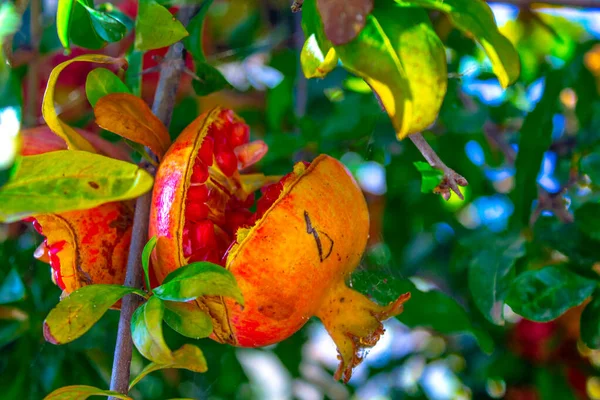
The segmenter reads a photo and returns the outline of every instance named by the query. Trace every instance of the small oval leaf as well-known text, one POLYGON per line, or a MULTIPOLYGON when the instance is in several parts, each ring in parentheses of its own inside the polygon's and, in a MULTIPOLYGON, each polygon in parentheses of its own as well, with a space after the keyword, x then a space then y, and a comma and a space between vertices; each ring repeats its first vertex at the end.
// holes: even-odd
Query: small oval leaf
POLYGON ((179 268, 168 275, 164 280, 162 285, 154 289, 154 294, 161 299, 166 300, 183 302, 193 300, 204 295, 213 296, 221 296, 234 298, 237 302, 243 305, 243 297, 235 279, 229 271, 218 265, 207 262, 198 262, 179 268))
POLYGON ((149 263, 150 257, 152 252, 156 246, 157 241, 157 237, 153 236, 146 244, 143 249, 142 254, 142 263, 147 289, 151 291, 151 287, 149 273, 149 263))
POLYGON ((65 49, 68 55, 70 52, 70 47, 69 34, 72 16, 72 11, 76 0, 58 0, 56 15, 56 22, 58 38, 65 49))
POLYGON ((62 344, 70 342, 80 337, 86 332, 103 316, 106 311, 125 295, 130 294, 135 294, 145 297, 144 293, 138 289, 117 285, 96 284, 83 287, 75 291, 59 302, 55 308, 51 310, 44 322, 43 330, 45 339, 52 344, 62 344))
POLYGON ((514 312, 532 321, 545 322, 555 319, 571 308, 580 304, 591 295, 597 285, 595 281, 582 277, 563 267, 551 266, 538 270, 524 272, 513 281, 506 302, 512 308, 514 312))
POLYGON ((202 373, 207 371, 207 366, 206 361, 202 352, 198 347, 190 344, 184 344, 182 347, 173 353, 173 362, 166 364, 162 364, 152 363, 146 366, 138 376, 132 380, 129 389, 130 390, 144 377, 152 372, 162 369, 174 368, 185 369, 195 372, 202 373))
POLYGON ((0 221, 13 222, 35 214, 54 213, 91 208, 108 202, 133 199, 151 190, 153 182, 151 175, 134 164, 83 151, 60 150, 48 153, 21 157, 16 172, 0 190, 0 221))
POLYGON ((165 154, 171 143, 169 132, 163 124, 152 112, 146 103, 140 98, 128 93, 113 93, 105 96, 99 99, 94 107, 94 111, 96 118, 96 123, 101 127, 134 142, 147 146, 160 158, 165 154))
POLYGON ((153 0, 141 0, 139 3, 139 9, 135 27, 135 50, 150 50, 169 46, 188 36, 188 32, 178 19, 174 17, 168 9, 153 0))
MULTIPOLYGON (((50 74, 44 95, 42 107, 42 111, 43 117, 50 129, 66 141, 69 149, 74 150, 84 150, 93 153, 97 152, 93 146, 75 130, 61 120, 54 105, 54 93, 56 84, 59 76, 64 69, 72 63, 81 61, 108 64, 114 64, 120 67, 126 65, 125 60, 97 54, 79 56, 64 62, 55 67, 50 74)), ((64 0, 68 2, 73 0, 64 0)))
POLYGON ((107 397, 111 396, 115 398, 127 400, 132 400, 131 398, 118 392, 107 390, 103 390, 95 387, 84 385, 73 385, 71 386, 65 386, 54 391, 44 398, 44 400, 85 400, 92 396, 103 396, 107 397))
POLYGON ((162 326, 164 311, 164 303, 158 298, 152 295, 148 301, 139 307, 134 313, 132 317, 131 324, 132 340, 138 350, 143 356, 151 361, 161 364, 173 363, 173 354, 164 340, 162 326))
POLYGON ((127 87, 114 73, 107 69, 103 68, 96 68, 89 73, 86 79, 85 89, 88 100, 93 108, 99 99, 104 96, 113 93, 131 93, 127 87))
POLYGON ((213 329, 212 321, 209 315, 203 311, 195 303, 186 303, 165 301, 165 306, 164 321, 174 330, 184 336, 197 339, 207 337, 212 333, 213 329))

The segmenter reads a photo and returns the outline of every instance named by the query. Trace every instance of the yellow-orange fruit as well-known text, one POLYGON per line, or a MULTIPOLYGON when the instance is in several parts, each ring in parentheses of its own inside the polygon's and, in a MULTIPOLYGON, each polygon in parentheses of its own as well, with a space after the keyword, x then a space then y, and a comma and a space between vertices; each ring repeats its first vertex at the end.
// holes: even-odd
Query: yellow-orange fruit
MULTIPOLYGON (((358 266, 368 240, 369 216, 365 200, 357 184, 343 165, 332 157, 321 155, 311 163, 297 163, 292 172, 279 181, 262 189, 263 195, 257 203, 257 212, 229 236, 223 235, 225 251, 217 253, 221 264, 234 274, 246 302, 243 308, 230 299, 206 296, 197 300, 197 305, 211 315, 214 327, 213 338, 221 342, 247 347, 263 346, 279 342, 298 330, 314 315, 321 320, 337 345, 340 356, 340 365, 335 378, 350 379, 352 368, 362 360, 362 348, 373 346, 383 332, 381 321, 401 312, 403 302, 409 298, 407 293, 386 306, 377 305, 345 284, 349 274, 358 266)), ((212 125, 216 124, 214 131, 227 133, 227 124, 222 124, 219 118, 223 111, 218 109, 200 117, 185 130, 166 155, 157 173, 150 224, 150 235, 159 238, 152 262, 159 282, 170 272, 191 262, 185 253, 185 228, 193 161, 212 125)), ((249 180, 235 171, 222 185, 232 189, 224 195, 225 201, 211 203, 208 219, 218 231, 228 229, 219 227, 227 218, 230 203, 244 203, 256 186, 243 185, 249 180)), ((215 184, 222 176, 218 170, 209 170, 207 185, 215 184)))
MULTIPOLYGON (((51 214, 40 214, 28 219, 39 233, 46 237, 34 254, 37 258, 50 264, 54 282, 68 294, 82 286, 94 283, 115 284, 122 284, 124 280, 133 218, 133 208, 130 202, 110 202, 90 209, 51 214)), ((22 131, 22 145, 21 155, 31 155, 66 149, 66 145, 63 140, 51 132, 49 128, 44 126, 22 131)), ((103 140, 92 134, 85 132, 84 134, 100 152, 122 159, 126 159, 126 154, 121 148, 103 140)))

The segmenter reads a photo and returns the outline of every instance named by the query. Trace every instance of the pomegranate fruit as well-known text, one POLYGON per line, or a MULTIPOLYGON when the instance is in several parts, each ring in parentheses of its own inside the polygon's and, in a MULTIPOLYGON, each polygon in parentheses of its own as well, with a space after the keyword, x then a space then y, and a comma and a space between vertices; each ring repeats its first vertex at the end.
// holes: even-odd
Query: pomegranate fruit
POLYGON ((368 239, 369 217, 365 199, 351 175, 340 162, 326 155, 319 156, 311 164, 302 162, 295 165, 293 172, 274 182, 268 178, 240 174, 237 167, 247 164, 240 159, 258 159, 266 149, 256 150, 256 144, 248 144, 249 128, 230 111, 217 109, 201 116, 185 129, 166 154, 157 172, 153 196, 149 235, 157 237, 157 245, 152 256, 152 264, 159 282, 176 269, 195 261, 210 261, 221 265, 233 273, 244 296, 245 304, 243 308, 234 301, 216 296, 205 296, 195 302, 212 317, 214 328, 212 338, 220 342, 246 347, 264 346, 279 342, 298 330, 313 316, 318 316, 338 346, 340 364, 335 378, 349 380, 353 369, 362 359, 362 350, 375 344, 384 330, 381 321, 401 312, 403 302, 410 298, 407 293, 386 306, 380 306, 348 287, 345 282, 351 272, 358 266, 368 239), (259 187, 262 193, 253 212, 254 192, 259 187))
MULTIPOLYGON (((45 236, 44 241, 34 253, 35 257, 50 264, 52 280, 68 294, 84 285, 95 283, 107 283, 122 284, 124 279, 133 218, 133 205, 128 202, 110 202, 90 209, 65 212, 57 214, 41 214, 25 219, 32 223, 37 232, 45 236)), ((52 132, 47 126, 22 131, 22 155, 32 155, 67 149, 66 143, 52 132)), ((123 149, 86 132, 80 132, 102 153, 121 159, 128 158, 123 149)))

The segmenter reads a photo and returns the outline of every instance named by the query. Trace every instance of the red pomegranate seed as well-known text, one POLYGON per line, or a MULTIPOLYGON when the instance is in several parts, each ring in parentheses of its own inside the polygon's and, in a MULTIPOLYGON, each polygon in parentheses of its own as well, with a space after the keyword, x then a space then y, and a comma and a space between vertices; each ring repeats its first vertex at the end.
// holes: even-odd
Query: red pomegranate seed
POLYGON ((237 159, 234 153, 229 146, 225 145, 217 145, 215 157, 217 164, 221 170, 227 177, 231 177, 237 169, 237 159))
POLYGON ((268 146, 263 140, 257 140, 252 142, 243 144, 238 146, 234 148, 234 152, 238 160, 239 165, 238 168, 243 169, 255 164, 261 160, 266 154, 268 150, 268 146))
POLYGON ((214 138, 206 136, 203 141, 201 146, 197 154, 197 161, 198 157, 206 166, 211 166, 213 163, 214 141, 214 138))
POLYGON ((186 202, 205 202, 208 198, 209 190, 206 185, 193 185, 188 188, 187 198, 186 202))
POLYGON ((229 142, 231 147, 235 149, 238 146, 248 143, 250 138, 250 131, 249 126, 244 123, 237 123, 232 126, 230 133, 229 142))
POLYGON ((263 188, 264 192, 262 193, 264 193, 263 197, 265 197, 267 201, 271 202, 272 204, 278 198, 280 194, 283 189, 283 185, 282 182, 278 182, 267 186, 263 188))
POLYGON ((28 217, 22 220, 26 222, 31 222, 33 227, 39 234, 43 234, 42 228, 38 221, 33 217, 28 217))
POLYGON ((185 215, 187 220, 195 222, 200 221, 206 219, 209 213, 209 209, 207 205, 203 203, 190 203, 186 205, 185 215))
POLYGON ((223 120, 226 126, 227 125, 232 124, 234 121, 234 115, 233 111, 228 109, 225 109, 221 111, 219 116, 221 120, 223 120))
POLYGON ((248 209, 254 205, 255 201, 255 194, 251 192, 243 202, 241 202, 241 207, 248 209))
POLYGON ((207 261, 212 263, 219 264, 220 262, 218 255, 215 249, 211 248, 201 248, 194 252, 190 257, 188 261, 189 263, 196 262, 207 261))
POLYGON ((206 182, 209 176, 208 167, 200 160, 196 159, 193 167, 191 181, 192 184, 200 184, 206 182))
POLYGON ((65 288, 65 285, 59 270, 53 270, 52 272, 54 280, 58 287, 62 290, 66 289, 65 288))
POLYGON ((192 247, 190 238, 189 233, 189 226, 188 228, 189 223, 186 223, 186 227, 184 227, 182 238, 182 242, 183 252, 185 257, 189 257, 192 253, 192 247))
POLYGON ((209 247, 214 249, 216 246, 216 239, 215 235, 213 222, 208 220, 203 220, 196 224, 193 224, 190 228, 190 236, 192 247, 194 251, 201 248, 209 247))
POLYGON ((238 209, 227 212, 226 217, 226 225, 225 227, 227 232, 232 235, 241 227, 249 226, 252 225, 248 223, 253 214, 249 210, 243 209, 238 209))

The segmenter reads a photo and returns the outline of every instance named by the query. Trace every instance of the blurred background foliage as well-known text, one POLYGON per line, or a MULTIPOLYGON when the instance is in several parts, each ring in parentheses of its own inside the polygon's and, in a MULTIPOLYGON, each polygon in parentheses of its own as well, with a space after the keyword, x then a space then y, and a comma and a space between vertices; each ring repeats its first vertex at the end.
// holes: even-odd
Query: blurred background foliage
MULTIPOLYGON (((473 399, 600 399, 600 333, 600 203, 600 10, 536 6, 532 8, 494 2, 492 6, 500 30, 515 44, 522 61, 521 79, 503 91, 478 45, 454 29, 444 13, 429 12, 436 31, 446 46, 450 78, 449 87, 438 121, 424 135, 446 164, 468 178, 464 202, 454 196, 448 201, 421 189, 423 177, 413 164, 423 159, 410 141, 397 142, 391 123, 364 82, 338 68, 322 80, 305 80, 300 69, 299 52, 304 40, 298 14, 292 14, 288 0, 215 0, 208 12, 202 42, 208 62, 220 70, 230 87, 205 97, 195 95, 189 75, 183 79, 169 132, 175 136, 200 113, 217 104, 234 109, 252 126, 252 137, 265 139, 271 149, 257 168, 266 173, 283 174, 295 163, 325 152, 342 160, 356 177, 368 200, 372 222, 369 248, 351 284, 382 303, 409 289, 414 294, 402 315, 386 323, 386 333, 345 386, 330 378, 337 363, 335 347, 318 321, 312 321, 290 339, 265 349, 237 349, 207 340, 184 339, 165 327, 165 336, 173 349, 186 342, 199 342, 210 367, 205 375, 170 369, 147 376, 131 393, 136 400, 178 397, 222 399, 473 399)), ((60 386, 79 384, 108 387, 119 314, 110 311, 88 334, 71 344, 56 346, 43 342, 42 320, 59 299, 60 291, 50 280, 49 267, 31 256, 42 237, 19 223, 0 226, 0 397, 7 399, 39 399, 60 386)), ((154 67, 163 49, 142 54, 131 51, 137 3, 128 0, 101 6, 124 23, 123 39, 112 43, 80 33, 72 37, 72 55, 65 56, 55 29, 56 0, 32 1, 30 6, 22 2, 0 4, 0 37, 4 42, 0 71, 0 116, 2 180, 10 173, 12 160, 2 154, 21 128, 41 125, 40 103, 50 70, 62 61, 100 47, 103 54, 128 56, 133 73, 154 67), (32 12, 42 15, 39 29, 30 26, 32 12)), ((85 78, 92 67, 86 63, 70 66, 58 81, 56 100, 65 122, 116 139, 96 126, 85 93, 85 78)), ((159 74, 151 71, 142 75, 141 96, 151 102, 159 74)), ((147 362, 134 353, 132 376, 147 362)))

